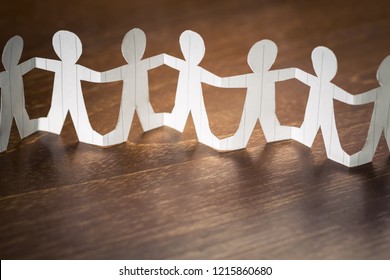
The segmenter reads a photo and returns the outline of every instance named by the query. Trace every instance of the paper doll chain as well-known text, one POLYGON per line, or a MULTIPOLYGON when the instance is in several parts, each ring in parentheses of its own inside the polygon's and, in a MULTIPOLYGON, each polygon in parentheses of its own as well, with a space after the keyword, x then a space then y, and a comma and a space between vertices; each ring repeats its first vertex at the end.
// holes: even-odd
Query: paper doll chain
POLYGON ((52 43, 59 60, 54 60, 38 57, 19 63, 23 48, 23 39, 18 36, 11 38, 4 47, 2 58, 5 71, 0 74, 1 100, 0 131, 0 152, 7 149, 13 117, 15 119, 19 133, 22 139, 37 131, 44 131, 60 134, 68 111, 74 124, 79 141, 100 146, 111 146, 127 141, 134 113, 137 113, 144 131, 166 126, 183 132, 188 116, 192 114, 198 141, 218 151, 229 151, 245 148, 254 129, 256 122, 260 122, 267 142, 295 140, 311 148, 318 131, 321 127, 327 158, 349 167, 353 167, 371 162, 383 131, 390 149, 390 96, 388 82, 390 75, 390 56, 384 59, 379 67, 377 76, 381 87, 354 96, 331 83, 337 71, 337 60, 335 55, 330 49, 321 46, 314 49, 311 55, 315 76, 296 68, 269 70, 277 58, 277 45, 269 40, 262 40, 254 44, 249 51, 247 61, 253 72, 241 75, 222 78, 198 66, 205 54, 205 45, 201 36, 193 31, 186 31, 181 34, 179 41, 184 60, 166 54, 162 54, 148 58, 143 58, 146 45, 146 35, 141 29, 134 28, 125 35, 122 44, 122 52, 127 64, 104 72, 98 72, 76 64, 82 53, 82 44, 77 35, 68 31, 58 31, 53 37, 52 43), (201 83, 224 88, 247 88, 247 94, 238 130, 232 136, 222 139, 217 138, 210 129, 204 102, 201 83), (90 124, 82 92, 81 81, 100 83, 123 81, 122 96, 117 125, 111 132, 102 135, 95 131, 90 124), (336 126, 333 99, 352 105, 359 105, 375 102, 367 138, 362 150, 352 155, 347 154, 341 146, 336 126), (275 83, 294 78, 309 86, 310 90, 303 123, 300 127, 284 126, 280 124, 275 111, 275 83), (25 108, 23 75, 35 68, 55 72, 51 105, 48 116, 31 120, 25 108), (174 108, 171 113, 155 113, 149 99, 148 71, 164 64, 179 71, 174 108))

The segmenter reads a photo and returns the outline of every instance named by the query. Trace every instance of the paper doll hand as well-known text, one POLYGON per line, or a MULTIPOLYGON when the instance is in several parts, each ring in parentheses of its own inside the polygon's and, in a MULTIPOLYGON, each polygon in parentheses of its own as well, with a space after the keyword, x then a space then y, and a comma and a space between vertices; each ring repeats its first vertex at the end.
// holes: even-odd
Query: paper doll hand
POLYGON ((122 66, 108 71, 103 72, 99 75, 101 75, 101 82, 105 83, 106 82, 110 82, 121 81, 124 79, 123 74, 123 68, 127 67, 126 66, 122 66))
POLYGON ((77 65, 77 71, 78 79, 81 80, 90 82, 101 83, 101 73, 90 69, 80 65, 77 65))
POLYGON ((294 68, 285 68, 287 69, 283 69, 270 71, 267 73, 267 76, 270 82, 276 82, 283 81, 295 78, 296 76, 296 72, 300 69, 294 68))
POLYGON ((360 105, 367 104, 372 102, 376 102, 379 96, 380 88, 376 88, 367 92, 356 95, 353 96, 353 105, 360 105))
POLYGON ((345 103, 347 104, 354 105, 354 95, 353 95, 338 87, 334 85, 333 98, 340 101, 345 103))
POLYGON ((248 85, 247 81, 250 76, 246 74, 242 75, 227 77, 221 79, 222 83, 221 87, 226 88, 246 88, 248 85))
POLYGON ((172 68, 177 70, 181 70, 181 66, 184 62, 184 61, 178 58, 165 54, 163 54, 163 58, 164 64, 172 68))
POLYGON ((370 103, 376 101, 378 94, 378 89, 374 89, 362 94, 354 95, 351 94, 336 86, 334 86, 334 94, 333 98, 340 101, 350 105, 361 105, 370 103))
POLYGON ((294 69, 294 77, 301 82, 309 86, 313 86, 318 79, 317 77, 310 74, 298 68, 292 68, 290 69, 294 69))
POLYGON ((201 82, 217 87, 222 87, 222 81, 221 77, 218 76, 202 68, 201 69, 201 82))
POLYGON ((145 62, 147 66, 147 70, 150 70, 158 67, 164 64, 164 54, 160 54, 143 60, 144 64, 145 62))
POLYGON ((47 66, 46 65, 47 59, 36 57, 34 59, 34 67, 40 69, 46 70, 47 66))
POLYGON ((20 64, 19 66, 21 70, 22 75, 24 75, 29 72, 37 66, 35 66, 36 64, 35 60, 37 59, 33 58, 31 59, 30 59, 20 64))
POLYGON ((61 65, 61 62, 56 60, 42 58, 36 57, 35 59, 34 57, 35 64, 35 68, 36 68, 49 71, 54 72, 60 69, 61 65))

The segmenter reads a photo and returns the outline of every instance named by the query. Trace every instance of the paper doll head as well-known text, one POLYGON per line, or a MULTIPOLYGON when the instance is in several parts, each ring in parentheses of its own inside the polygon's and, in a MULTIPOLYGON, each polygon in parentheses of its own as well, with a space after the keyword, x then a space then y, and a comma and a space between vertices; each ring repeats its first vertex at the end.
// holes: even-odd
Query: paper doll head
POLYGON ((138 28, 134 28, 129 31, 124 37, 121 48, 123 56, 125 59, 127 63, 133 63, 141 60, 144 54, 146 46, 146 36, 144 32, 140 29, 138 28))
POLYGON ((2 62, 4 66, 4 67, 7 71, 11 69, 13 66, 17 66, 21 57, 22 52, 23 48, 23 39, 19 36, 15 36, 10 39, 9 39, 4 48, 2 56, 2 62))
POLYGON ((258 42, 253 45, 249 51, 247 61, 249 65, 253 72, 265 72, 269 70, 274 63, 276 59, 277 55, 277 46, 273 41, 265 39, 258 42))
POLYGON ((311 54, 312 59, 313 67, 317 76, 321 79, 325 81, 331 81, 334 77, 336 75, 337 69, 337 59, 334 53, 329 49, 325 47, 321 46, 320 47, 316 47, 312 52, 312 56, 311 54))
POLYGON ((383 85, 388 85, 390 82, 390 56, 387 56, 381 63, 378 69, 377 74, 377 78, 380 84, 383 85))
POLYGON ((186 61, 190 63, 192 65, 197 65, 200 63, 204 56, 205 52, 205 45, 203 40, 201 36, 195 32, 187 30, 182 33, 179 40, 180 42, 180 47, 184 57, 186 61))
POLYGON ((82 45, 80 40, 78 36, 71 32, 62 30, 55 33, 52 40, 53 47, 58 57, 64 62, 73 64, 77 62, 82 53, 82 45))

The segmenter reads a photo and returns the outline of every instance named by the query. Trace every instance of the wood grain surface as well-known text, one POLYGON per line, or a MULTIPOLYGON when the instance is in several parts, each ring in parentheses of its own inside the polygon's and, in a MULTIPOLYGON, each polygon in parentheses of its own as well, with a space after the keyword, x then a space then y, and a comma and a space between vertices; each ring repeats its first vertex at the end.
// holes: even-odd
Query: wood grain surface
MULTIPOLYGON (((191 118, 182 134, 164 127, 143 134, 138 117, 134 117, 129 142, 106 149, 78 143, 69 115, 60 136, 40 132, 20 141, 14 124, 9 150, 0 154, 0 258, 6 259, 312 259, 390 259, 390 164, 388 147, 383 137, 373 163, 357 168, 349 169, 327 159, 320 132, 311 149, 293 141, 266 144, 261 128, 257 125, 247 149, 226 153, 219 153, 197 142, 191 118)), ((249 73, 246 57, 251 45, 264 38, 274 40, 280 49, 273 69, 295 66, 313 74, 310 55, 313 48, 322 44, 332 49, 338 58, 339 68, 333 83, 354 94, 377 87, 376 71, 380 63, 390 52, 390 6, 388 1, 249 1, 185 1, 8 1, 0 5, 0 48, 16 33, 24 38, 23 61, 35 56, 56 58, 50 39, 57 30, 64 29, 77 33, 83 42, 83 54, 78 63, 102 72, 125 64, 119 48, 126 32, 135 27, 143 29, 147 36, 146 58, 164 52, 181 58, 178 39, 182 31, 189 29, 202 34, 206 44, 206 54, 201 66, 221 76, 249 73)), ((204 97, 212 131, 221 138, 235 133, 240 119, 245 95, 245 89, 220 89, 204 85, 204 97)), ((101 85, 82 83, 91 125, 101 133, 110 131, 116 125, 122 84, 118 82, 101 85)), ((359 151, 364 144, 373 107, 369 105, 354 107, 335 101, 336 118, 342 145, 348 153, 359 151)), ((277 114, 282 124, 297 125, 302 124, 309 88, 293 80, 277 84, 277 114)), ((27 110, 32 117, 46 116, 50 105, 53 74, 34 69, 25 76, 27 110)), ((171 111, 173 105, 178 73, 164 66, 150 71, 151 101, 157 112, 171 111)))

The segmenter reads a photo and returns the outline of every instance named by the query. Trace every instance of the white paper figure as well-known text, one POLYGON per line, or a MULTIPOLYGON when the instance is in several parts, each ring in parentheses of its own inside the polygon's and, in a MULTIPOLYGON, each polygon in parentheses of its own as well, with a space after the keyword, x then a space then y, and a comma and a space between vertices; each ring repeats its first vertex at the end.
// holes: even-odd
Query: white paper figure
POLYGON ((389 148, 390 150, 390 56, 388 56, 382 62, 377 72, 377 78, 380 84, 380 87, 359 95, 354 96, 353 103, 357 105, 370 103, 371 102, 375 102, 367 137, 363 149, 359 152, 351 156, 350 165, 351 167, 365 164, 371 162, 377 148, 382 132, 384 133, 389 148))
POLYGON ((198 66, 205 53, 204 43, 200 35, 191 31, 184 31, 180 37, 180 45, 185 61, 165 54, 142 60, 146 45, 146 37, 141 29, 131 29, 124 38, 122 45, 122 53, 128 64, 102 73, 97 72, 76 64, 82 52, 81 40, 74 34, 67 31, 59 31, 53 37, 53 47, 60 60, 34 58, 18 65, 23 49, 23 40, 18 36, 11 38, 3 49, 2 62, 6 71, 0 73, 1 102, 0 119, 0 152, 7 149, 13 117, 15 118, 20 137, 23 138, 38 130, 60 134, 67 113, 70 112, 79 140, 86 143, 103 146, 118 144, 127 140, 135 110, 145 131, 166 125, 182 132, 191 112, 199 142, 218 150, 229 150, 240 149, 246 146, 258 119, 268 142, 293 139, 311 148, 318 130, 321 128, 327 155, 329 159, 350 167, 371 162, 383 131, 390 150, 390 56, 383 61, 378 70, 377 75, 380 87, 358 95, 352 95, 331 83, 337 71, 337 59, 332 51, 324 47, 316 47, 311 54, 316 77, 296 68, 277 70, 269 70, 277 57, 277 47, 271 40, 262 40, 253 45, 248 55, 248 63, 254 73, 230 77, 221 78, 198 66), (210 130, 202 92, 202 82, 218 87, 233 88, 247 87, 247 94, 239 127, 233 136, 220 140, 210 130), (100 83, 123 80, 123 87, 121 105, 117 124, 114 130, 103 136, 93 130, 88 118, 81 87, 81 80, 100 83), (357 105, 375 102, 370 125, 365 145, 361 151, 350 156, 341 147, 335 120, 333 99, 352 105, 357 105), (295 78, 311 87, 302 127, 281 126, 275 113, 275 82, 295 78), (52 102, 47 118, 30 119, 25 107, 23 76, 35 67, 55 72, 52 102), (148 70, 164 64, 180 71, 173 113, 155 113, 149 101, 148 70))
POLYGON ((327 155, 329 159, 350 167, 350 156, 343 150, 341 146, 335 121, 333 99, 353 105, 354 103, 354 96, 348 93, 331 83, 337 71, 337 61, 336 57, 332 51, 325 47, 316 47, 312 53, 312 60, 314 69, 317 77, 309 74, 302 71, 298 70, 296 75, 297 79, 311 87, 305 113, 304 121, 300 128, 292 128, 292 139, 293 139, 311 148, 318 130, 321 128, 327 155))
POLYGON ((179 59, 168 55, 164 55, 164 63, 169 66, 180 71, 177 88, 174 107, 171 114, 164 113, 164 124, 181 132, 183 131, 189 115, 191 112, 198 140, 198 141, 215 149, 219 149, 219 139, 211 132, 203 98, 201 82, 216 86, 221 86, 221 79, 217 76, 198 66, 205 54, 205 46, 203 40, 200 35, 192 31, 184 31, 180 37, 180 47, 185 60, 179 59))
POLYGON ((34 119, 30 119, 25 107, 24 85, 22 76, 34 68, 34 59, 31 59, 23 63, 18 65, 23 49, 23 42, 22 38, 18 36, 13 36, 7 43, 3 51, 2 60, 5 70, 4 72, 0 73, 1 101, 0 126, 0 152, 1 152, 7 149, 12 123, 12 119, 15 118, 20 137, 23 139, 37 130, 37 121, 34 119))
POLYGON ((163 54, 146 59, 142 59, 146 46, 146 38, 145 33, 141 30, 136 28, 129 31, 125 36, 122 43, 122 54, 128 64, 112 70, 102 73, 102 82, 109 82, 123 80, 123 86, 121 102, 118 120, 117 124, 114 130, 104 136, 104 145, 113 145, 127 141, 134 113, 136 111, 140 120, 143 130, 147 131, 163 126, 163 113, 155 113, 149 99, 148 71, 163 64, 163 54))
POLYGON ((253 45, 248 54, 248 63, 254 73, 224 78, 222 80, 223 87, 231 88, 240 87, 247 87, 247 93, 243 111, 238 130, 233 136, 221 140, 220 150, 232 150, 245 148, 257 122, 259 120, 267 142, 286 140, 291 138, 291 127, 281 125, 276 115, 275 98, 275 82, 294 78, 295 74, 294 68, 279 70, 269 70, 275 61, 277 56, 277 47, 275 43, 269 40, 261 40, 253 45))
POLYGON ((52 100, 50 110, 46 118, 38 118, 38 130, 60 134, 66 116, 69 110, 80 142, 98 145, 103 145, 103 139, 101 135, 92 129, 86 109, 81 86, 81 80, 92 82, 101 82, 101 74, 76 63, 82 53, 82 47, 81 42, 77 35, 68 31, 58 31, 53 37, 53 48, 61 61, 41 58, 36 58, 36 67, 42 69, 55 72, 52 100))

